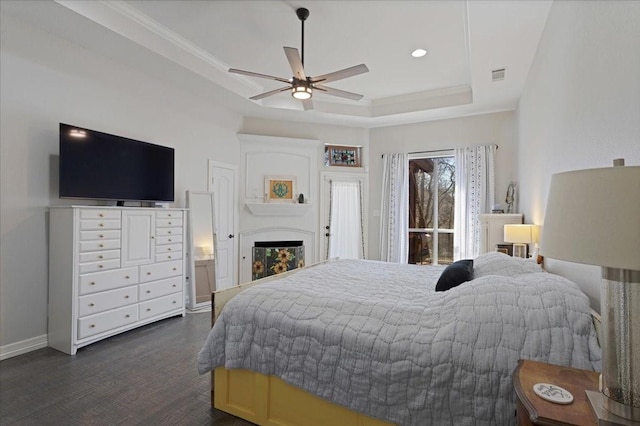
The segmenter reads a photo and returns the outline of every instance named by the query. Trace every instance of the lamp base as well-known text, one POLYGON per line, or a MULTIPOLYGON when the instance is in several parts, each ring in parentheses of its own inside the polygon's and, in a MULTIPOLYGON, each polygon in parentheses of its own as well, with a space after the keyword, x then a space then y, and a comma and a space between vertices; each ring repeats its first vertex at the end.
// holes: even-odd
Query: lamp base
POLYGON ((527 256, 527 246, 526 244, 518 243, 514 243, 513 246, 513 257, 517 257, 526 258, 527 256))
POLYGON ((605 396, 600 392, 587 390, 585 391, 594 413, 598 421, 598 426, 616 426, 620 425, 625 426, 639 426, 640 422, 625 419, 611 413, 604 408, 604 400, 605 396))

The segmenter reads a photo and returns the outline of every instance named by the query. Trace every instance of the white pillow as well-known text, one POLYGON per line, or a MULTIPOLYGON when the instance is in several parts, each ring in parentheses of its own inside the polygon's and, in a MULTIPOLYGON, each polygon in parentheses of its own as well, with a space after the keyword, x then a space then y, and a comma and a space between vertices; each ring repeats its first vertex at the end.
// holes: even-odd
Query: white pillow
POLYGON ((478 278, 489 275, 496 275, 512 277, 528 273, 544 272, 542 267, 533 260, 514 257, 498 252, 488 252, 477 257, 474 261, 474 278, 478 278))

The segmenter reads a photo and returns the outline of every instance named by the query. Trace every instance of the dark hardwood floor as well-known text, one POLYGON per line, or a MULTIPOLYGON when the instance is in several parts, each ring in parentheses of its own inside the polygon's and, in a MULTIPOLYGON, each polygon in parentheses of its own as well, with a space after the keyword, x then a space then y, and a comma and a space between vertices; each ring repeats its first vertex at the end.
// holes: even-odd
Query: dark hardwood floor
POLYGON ((198 425, 247 426, 252 424, 212 408, 210 404, 210 374, 198 375, 196 358, 210 327, 210 312, 189 313, 184 317, 175 317, 133 330, 80 349, 74 357, 49 348, 41 349, 0 362, 0 425, 198 425))

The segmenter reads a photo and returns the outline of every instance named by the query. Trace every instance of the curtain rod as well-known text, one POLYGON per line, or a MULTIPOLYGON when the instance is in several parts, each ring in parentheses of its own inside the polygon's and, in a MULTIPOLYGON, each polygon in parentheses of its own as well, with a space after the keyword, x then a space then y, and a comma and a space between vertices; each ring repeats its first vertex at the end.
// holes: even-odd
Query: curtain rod
MULTIPOLYGON (((430 150, 422 151, 410 152, 407 154, 424 154, 438 152, 447 151, 451 149, 441 149, 439 150, 430 150)), ((494 145, 496 150, 499 149, 499 145, 495 144, 494 145)), ((382 159, 384 154, 382 154, 381 157, 382 159)))

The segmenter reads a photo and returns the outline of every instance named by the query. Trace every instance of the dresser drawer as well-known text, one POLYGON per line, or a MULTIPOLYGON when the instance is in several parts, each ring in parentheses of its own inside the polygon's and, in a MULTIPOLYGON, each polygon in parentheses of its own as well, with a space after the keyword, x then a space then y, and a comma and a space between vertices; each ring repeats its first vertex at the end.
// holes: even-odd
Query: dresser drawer
POLYGON ((97 262, 102 262, 106 260, 115 259, 120 259, 120 250, 104 250, 106 251, 86 252, 80 254, 79 259, 80 263, 97 262))
POLYGON ((170 245, 156 245, 156 253, 160 254, 165 253, 182 253, 182 244, 172 244, 170 245))
POLYGON ((116 219, 120 220, 121 216, 121 210, 99 209, 80 209, 80 219, 99 219, 97 220, 106 219, 116 219))
POLYGON ((116 259, 112 259, 104 261, 87 263, 80 264, 79 268, 80 274, 83 274, 95 272, 106 271, 119 268, 120 266, 120 258, 116 259))
POLYGON ((156 218, 156 227, 158 228, 175 227, 181 227, 182 225, 182 220, 181 218, 171 219, 160 219, 156 218))
POLYGON ((86 316, 132 304, 138 302, 138 286, 134 285, 128 287, 97 293, 79 297, 79 302, 78 311, 80 317, 86 316))
POLYGON ((156 264, 140 266, 140 282, 148 282, 180 275, 182 275, 183 265, 182 260, 175 260, 177 261, 164 262, 156 264))
POLYGON ((90 252, 97 251, 106 250, 121 249, 121 243, 120 239, 113 239, 115 240, 91 241, 86 241, 80 242, 80 252, 90 252))
POLYGON ((179 292, 170 295, 139 303, 139 310, 140 320, 153 317, 164 313, 183 308, 183 292, 179 292))
POLYGON ((180 291, 182 291, 182 276, 172 278, 138 285, 139 293, 139 300, 142 301, 166 295, 180 291))
POLYGON ((78 319, 78 339, 82 339, 88 337, 126 325, 134 323, 138 321, 138 305, 136 304, 85 317, 78 319))
POLYGON ((180 243, 184 242, 183 241, 182 234, 181 234, 176 235, 158 236, 156 238, 156 246, 161 245, 180 243))
POLYGON ((170 227, 166 228, 156 228, 156 237, 169 236, 178 236, 182 237, 183 233, 182 227, 170 227))
POLYGON ((115 239, 120 239, 121 235, 121 231, 119 230, 87 231, 80 231, 80 241, 104 240, 115 239))
POLYGON ((157 254, 155 256, 155 261, 158 262, 165 262, 180 259, 182 259, 182 253, 180 252, 167 252, 169 253, 165 253, 157 254))
POLYGON ((181 221, 183 216, 183 212, 181 211, 157 211, 156 214, 156 218, 159 219, 176 219, 180 221, 181 221))
POLYGON ((121 229, 121 220, 112 220, 80 220, 80 230, 102 230, 102 229, 106 230, 121 229))
POLYGON ((80 276, 80 295, 88 294, 117 288, 139 283, 138 267, 135 267, 116 270, 85 274, 80 276))

